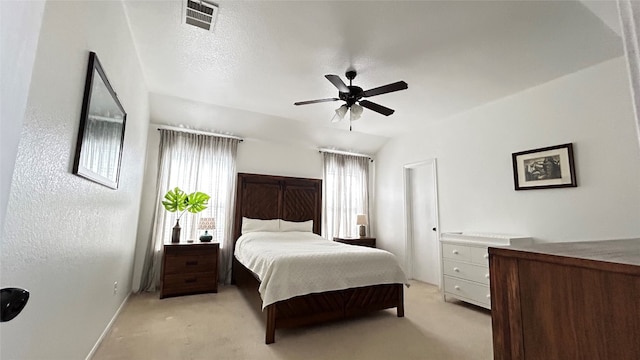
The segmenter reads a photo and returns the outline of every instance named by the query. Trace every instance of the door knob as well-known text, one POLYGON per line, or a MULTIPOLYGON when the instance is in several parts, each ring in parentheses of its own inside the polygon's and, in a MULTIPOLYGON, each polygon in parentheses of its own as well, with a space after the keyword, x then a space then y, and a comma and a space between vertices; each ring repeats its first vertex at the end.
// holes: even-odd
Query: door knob
POLYGON ((29 293, 27 290, 19 288, 4 288, 0 290, 0 299, 1 305, 0 310, 0 322, 10 321, 20 313, 26 305, 29 298, 29 293))

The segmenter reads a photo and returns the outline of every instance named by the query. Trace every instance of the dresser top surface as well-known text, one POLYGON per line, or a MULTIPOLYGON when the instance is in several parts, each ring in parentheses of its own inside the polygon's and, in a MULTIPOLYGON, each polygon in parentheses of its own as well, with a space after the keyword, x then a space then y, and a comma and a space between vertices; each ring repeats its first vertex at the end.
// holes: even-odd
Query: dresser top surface
POLYGON ((545 256, 554 256, 597 261, 640 266, 640 239, 624 239, 620 240, 591 241, 579 242, 542 243, 527 245, 517 245, 506 248, 490 248, 488 253, 492 254, 511 256, 521 258, 529 258, 528 254, 539 254, 545 256))
POLYGON ((440 241, 444 243, 451 242, 473 245, 498 246, 503 246, 519 242, 529 243, 532 238, 524 236, 503 234, 485 233, 457 232, 446 232, 440 234, 440 241))

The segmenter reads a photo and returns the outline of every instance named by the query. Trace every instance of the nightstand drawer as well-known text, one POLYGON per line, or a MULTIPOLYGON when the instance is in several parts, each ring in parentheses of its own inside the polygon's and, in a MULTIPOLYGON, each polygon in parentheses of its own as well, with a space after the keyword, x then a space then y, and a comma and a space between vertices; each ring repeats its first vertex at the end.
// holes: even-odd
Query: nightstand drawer
POLYGON ((217 264, 216 254, 215 252, 211 254, 201 255, 188 255, 186 256, 182 254, 178 255, 167 254, 165 261, 165 274, 191 273, 208 272, 213 272, 214 268, 217 264))
POLYGON ((217 274, 213 273, 190 273, 188 274, 184 274, 166 275, 164 279, 164 295, 166 296, 174 294, 184 294, 192 292, 208 292, 206 291, 215 292, 217 289, 217 274))
POLYGON ((219 243, 178 243, 174 244, 165 244, 160 287, 160 298, 171 296, 183 295, 210 292, 217 292, 218 270, 219 243))

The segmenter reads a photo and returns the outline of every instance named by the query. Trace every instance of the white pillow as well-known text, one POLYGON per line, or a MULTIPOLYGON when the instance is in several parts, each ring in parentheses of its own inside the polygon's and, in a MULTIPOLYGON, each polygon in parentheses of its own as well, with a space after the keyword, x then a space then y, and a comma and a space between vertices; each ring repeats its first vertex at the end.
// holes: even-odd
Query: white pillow
POLYGON ((242 220, 242 225, 241 232, 242 234, 261 231, 264 232, 279 232, 279 220, 277 219, 268 220, 254 219, 243 217, 242 220))
POLYGON ((304 232, 313 232, 313 220, 311 220, 300 222, 287 221, 280 219, 280 231, 283 232, 297 231, 304 232))

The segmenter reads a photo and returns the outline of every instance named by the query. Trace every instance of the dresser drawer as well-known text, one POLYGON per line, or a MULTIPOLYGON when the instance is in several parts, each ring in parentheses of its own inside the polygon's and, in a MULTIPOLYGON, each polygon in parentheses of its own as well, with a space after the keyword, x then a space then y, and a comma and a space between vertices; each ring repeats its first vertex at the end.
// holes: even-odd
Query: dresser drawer
POLYGON ((164 277, 163 290, 164 296, 168 296, 176 294, 184 294, 192 292, 208 292, 206 291, 215 292, 217 289, 217 274, 213 273, 190 273, 186 274, 181 274, 167 275, 164 277))
POLYGON ((444 286, 445 292, 451 294, 452 296, 464 298, 483 304, 489 307, 491 303, 490 298, 490 290, 488 286, 479 284, 464 280, 448 276, 444 276, 444 286))
POLYGON ((442 254, 444 258, 452 259, 462 261, 467 261, 467 262, 471 261, 471 247, 461 245, 442 243, 442 254))
POLYGON ((165 263, 165 268, 164 273, 167 274, 190 273, 213 272, 217 265, 216 252, 208 254, 200 255, 170 254, 166 254, 165 263))
POLYGON ((444 259, 443 262, 444 274, 454 277, 460 278, 477 282, 487 285, 489 285, 489 269, 486 267, 460 262, 453 260, 444 259))
POLYGON ((471 250, 471 261, 472 263, 488 267, 489 266, 488 255, 488 248, 486 247, 472 247, 471 250))

